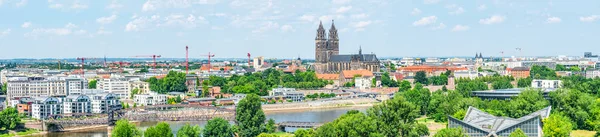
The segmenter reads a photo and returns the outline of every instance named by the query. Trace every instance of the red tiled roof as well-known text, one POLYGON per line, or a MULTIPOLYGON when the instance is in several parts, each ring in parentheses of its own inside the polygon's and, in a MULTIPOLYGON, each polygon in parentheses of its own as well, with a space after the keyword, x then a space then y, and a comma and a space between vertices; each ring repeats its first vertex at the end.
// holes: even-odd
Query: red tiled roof
POLYGON ((318 79, 329 80, 338 80, 339 78, 339 74, 316 74, 316 76, 318 79))
POLYGON ((373 73, 371 71, 363 69, 359 70, 346 70, 342 71, 344 78, 352 78, 356 75, 361 75, 363 77, 372 77, 373 75, 373 73))

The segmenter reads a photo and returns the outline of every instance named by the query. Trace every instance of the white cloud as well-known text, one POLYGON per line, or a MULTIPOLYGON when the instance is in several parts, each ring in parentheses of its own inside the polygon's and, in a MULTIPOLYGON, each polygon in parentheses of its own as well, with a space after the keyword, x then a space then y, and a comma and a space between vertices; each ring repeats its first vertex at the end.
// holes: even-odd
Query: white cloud
POLYGON ((57 4, 53 4, 49 5, 49 8, 56 9, 62 9, 64 6, 62 4, 56 3, 57 4))
POLYGON ((214 15, 212 16, 221 17, 225 17, 228 15, 225 13, 215 13, 211 15, 214 15))
POLYGON ((351 18, 356 19, 363 19, 368 17, 370 15, 368 15, 364 13, 360 13, 362 14, 357 14, 351 15, 351 18))
POLYGON ((19 2, 15 3, 16 8, 17 7, 21 7, 26 5, 27 4, 27 0, 20 0, 19 2))
POLYGON ((33 24, 30 22, 25 22, 20 26, 23 28, 28 28, 33 24))
POLYGON ((450 10, 452 10, 448 13, 451 14, 456 15, 461 14, 465 12, 464 8, 459 6, 455 4, 450 4, 452 5, 447 5, 446 8, 450 10))
POLYGON ((70 29, 78 28, 78 26, 74 24, 69 22, 66 26, 65 24, 65 28, 70 29))
POLYGON ((431 28, 432 30, 436 30, 443 29, 447 26, 443 23, 438 24, 440 25, 431 28))
POLYGON ((206 24, 207 22, 205 18, 201 16, 196 16, 192 14, 184 15, 186 14, 170 14, 170 15, 163 18, 162 19, 159 15, 147 16, 143 16, 135 18, 131 21, 127 23, 125 27, 125 31, 141 31, 155 27, 180 27, 189 29, 194 28, 196 28, 198 24, 206 24))
POLYGON ((85 30, 80 29, 80 30, 75 31, 74 34, 78 35, 82 35, 87 34, 87 31, 85 30))
POLYGON ((149 27, 156 26, 155 24, 159 22, 160 20, 160 16, 158 15, 154 15, 150 17, 144 16, 136 18, 128 23, 125 28, 125 31, 140 31, 149 27))
POLYGON ((479 23, 484 24, 488 24, 486 25, 500 23, 505 22, 503 21, 507 19, 506 18, 505 16, 495 15, 493 16, 489 17, 491 18, 480 19, 479 23))
POLYGON ((171 26, 171 27, 175 26, 175 27, 179 26, 187 28, 194 28, 196 27, 198 23, 206 23, 205 20, 205 18, 201 16, 197 16, 197 17, 191 14, 188 14, 187 16, 183 14, 172 14, 166 17, 165 16, 164 22, 156 26, 171 26))
POLYGON ((437 21, 437 17, 435 16, 430 16, 426 17, 422 17, 420 20, 413 22, 414 27, 415 26, 422 26, 432 24, 436 22, 437 21))
POLYGON ((352 6, 345 6, 338 8, 336 11, 336 13, 344 13, 352 9, 352 6))
POLYGON ((105 35, 112 34, 112 32, 110 31, 105 30, 104 27, 100 27, 96 33, 100 35, 105 35))
POLYGON ((311 15, 301 15, 303 16, 299 17, 299 20, 310 22, 313 22, 315 18, 315 16, 311 15))
POLYGON ((318 20, 323 21, 328 21, 333 19, 333 17, 332 16, 324 15, 318 18, 320 19, 318 20))
POLYGON ((125 6, 119 3, 115 0, 113 0, 110 4, 106 6, 106 9, 119 9, 125 6))
POLYGON ((10 34, 11 33, 11 29, 7 29, 5 30, 0 33, 0 37, 6 36, 10 34))
POLYGON ((252 31, 252 33, 260 33, 274 29, 275 29, 279 28, 279 24, 275 22, 269 21, 264 23, 263 22, 262 26, 252 31))
MULTIPOLYGON (((78 26, 72 23, 69 23, 64 26, 65 27, 59 28, 38 28, 34 29, 30 32, 24 34, 25 37, 31 37, 36 38, 42 35, 49 35, 64 36, 72 34, 74 29, 78 28, 78 26)), ((81 30, 80 31, 76 31, 76 32, 80 32, 81 30)))
POLYGON ((547 18, 546 22, 549 23, 558 23, 562 21, 560 18, 556 17, 551 17, 547 18))
POLYGON ((73 1, 73 2, 69 7, 69 4, 59 2, 52 0, 48 0, 49 5, 47 6, 52 9, 57 9, 65 11, 70 10, 81 10, 86 9, 90 6, 89 5, 82 3, 77 0, 73 1))
POLYGON ((441 0, 424 0, 424 3, 427 4, 435 4, 439 2, 441 0))
POLYGON ((356 23, 353 25, 352 26, 356 28, 363 28, 373 23, 371 22, 373 21, 368 20, 370 21, 361 21, 357 23, 356 23))
POLYGON ((211 26, 211 29, 214 30, 222 30, 225 28, 216 26, 211 26))
POLYGON ((423 12, 421 10, 417 8, 413 8, 412 12, 411 10, 411 15, 418 15, 423 12))
POLYGON ((281 26, 281 28, 280 29, 284 32, 295 32, 295 29, 290 25, 286 25, 288 24, 281 26))
POLYGON ((465 25, 456 25, 451 31, 457 32, 460 31, 466 31, 470 29, 470 27, 465 25))
POLYGON ((71 7, 71 9, 87 9, 88 7, 88 5, 79 3, 80 2, 75 2, 71 7))
POLYGON ((108 17, 101 17, 97 19, 96 18, 96 22, 97 22, 101 24, 109 24, 113 22, 113 21, 117 19, 117 16, 113 14, 114 15, 112 15, 108 17))
POLYGON ((143 4, 142 11, 152 11, 157 9, 155 5, 155 2, 153 2, 150 0, 147 1, 143 4))
POLYGON ((585 22, 593 22, 600 19, 600 15, 589 15, 591 16, 581 17, 580 16, 580 21, 585 22))
POLYGON ((481 11, 484 10, 488 9, 486 8, 488 7, 484 4, 481 5, 476 8, 481 11))
POLYGON ((350 2, 350 0, 333 0, 332 3, 337 4, 345 4, 350 2))

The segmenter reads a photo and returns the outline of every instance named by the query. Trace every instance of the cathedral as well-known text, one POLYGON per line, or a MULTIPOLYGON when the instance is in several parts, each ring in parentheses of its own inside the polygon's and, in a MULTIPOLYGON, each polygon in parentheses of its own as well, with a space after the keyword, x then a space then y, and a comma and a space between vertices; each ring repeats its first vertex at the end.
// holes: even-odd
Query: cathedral
POLYGON ((332 23, 328 36, 326 33, 321 21, 317 30, 317 35, 315 39, 315 61, 314 68, 317 73, 338 73, 344 70, 356 70, 365 69, 374 72, 378 72, 380 69, 380 63, 378 59, 375 54, 362 54, 362 49, 359 49, 358 54, 339 55, 339 39, 337 31, 334 24, 332 19, 332 23))

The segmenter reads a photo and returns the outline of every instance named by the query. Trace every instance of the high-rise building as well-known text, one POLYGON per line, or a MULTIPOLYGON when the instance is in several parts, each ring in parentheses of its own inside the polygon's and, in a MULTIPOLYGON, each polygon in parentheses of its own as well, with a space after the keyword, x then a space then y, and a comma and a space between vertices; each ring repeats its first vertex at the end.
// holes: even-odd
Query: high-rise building
POLYGON ((76 94, 80 94, 81 90, 86 89, 87 87, 87 82, 84 78, 62 77, 47 77, 49 78, 41 77, 13 77, 8 80, 7 85, 7 98, 10 100, 17 98, 26 97, 54 96, 67 96, 72 93, 76 94))
POLYGON ((119 98, 124 99, 129 99, 130 97, 131 90, 130 88, 129 81, 128 81, 124 79, 109 78, 105 79, 102 79, 98 81, 98 89, 102 89, 107 92, 110 93, 112 93, 118 96, 119 98))

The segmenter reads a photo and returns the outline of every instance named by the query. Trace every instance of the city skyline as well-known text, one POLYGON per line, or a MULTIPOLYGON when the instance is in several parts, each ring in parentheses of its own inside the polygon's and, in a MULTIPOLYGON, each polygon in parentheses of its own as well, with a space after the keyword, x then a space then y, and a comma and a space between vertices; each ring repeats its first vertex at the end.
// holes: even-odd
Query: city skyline
POLYGON ((21 58, 61 58, 94 57, 124 58, 139 55, 157 54, 167 58, 185 58, 185 46, 190 46, 190 58, 204 58, 199 54, 215 53, 217 58, 245 58, 248 52, 255 56, 314 59, 314 40, 319 21, 328 29, 333 19, 339 31, 340 47, 340 54, 356 54, 361 45, 364 53, 374 53, 383 58, 392 57, 470 56, 482 52, 484 56, 501 56, 502 50, 505 56, 554 56, 559 55, 580 56, 585 52, 600 52, 600 48, 594 36, 600 35, 600 2, 591 0, 584 2, 544 1, 529 2, 513 1, 481 1, 471 2, 436 0, 395 1, 379 0, 284 1, 270 0, 243 1, 239 0, 222 0, 116 1, 60 1, 56 0, 40 1, 14 0, 0 0, 0 17, 4 18, 0 26, 0 59, 21 58), (522 48, 521 53, 515 48, 522 48))

